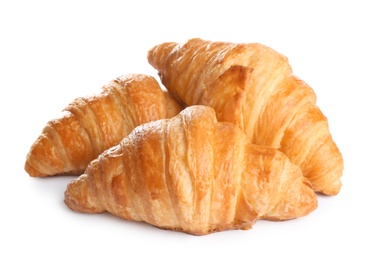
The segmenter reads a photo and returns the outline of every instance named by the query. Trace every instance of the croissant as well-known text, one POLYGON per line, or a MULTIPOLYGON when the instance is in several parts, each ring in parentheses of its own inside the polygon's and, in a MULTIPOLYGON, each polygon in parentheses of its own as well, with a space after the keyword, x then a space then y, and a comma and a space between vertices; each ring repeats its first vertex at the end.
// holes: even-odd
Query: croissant
POLYGON ((335 195, 339 193, 342 184, 340 179, 343 171, 343 158, 330 133, 327 119, 316 104, 316 95, 310 86, 294 75, 286 57, 266 46, 256 43, 249 44, 207 41, 200 39, 191 39, 182 44, 171 42, 159 44, 150 49, 147 57, 150 64, 158 71, 162 83, 177 100, 185 105, 207 105, 215 109, 218 119, 235 123, 245 131, 250 143, 269 146, 278 149, 287 155, 293 163, 300 166, 304 175, 310 180, 315 191, 328 195, 335 195))
POLYGON ((274 148, 249 144, 243 130, 234 124, 227 122, 217 122, 214 110, 206 106, 192 106, 186 108, 176 116, 170 119, 162 119, 138 126, 117 145, 105 151, 89 164, 84 174, 69 183, 65 192, 65 203, 70 209, 80 212, 95 213, 108 212, 124 219, 134 221, 143 221, 159 228, 179 231, 195 235, 203 235, 218 231, 234 229, 249 230, 258 219, 276 220, 286 220, 307 215, 317 207, 317 197, 310 183, 303 175, 299 167, 291 163, 286 155, 274 148))
POLYGON ((26 159, 25 169, 32 177, 42 177, 56 175, 78 175, 83 173, 89 162, 97 157, 103 151, 117 144, 137 126, 150 121, 174 116, 179 113, 182 108, 167 92, 162 90, 159 84, 153 77, 142 74, 128 74, 112 80, 109 84, 102 87, 101 92, 93 95, 76 99, 65 108, 61 117, 49 121, 38 138, 31 147, 26 159))

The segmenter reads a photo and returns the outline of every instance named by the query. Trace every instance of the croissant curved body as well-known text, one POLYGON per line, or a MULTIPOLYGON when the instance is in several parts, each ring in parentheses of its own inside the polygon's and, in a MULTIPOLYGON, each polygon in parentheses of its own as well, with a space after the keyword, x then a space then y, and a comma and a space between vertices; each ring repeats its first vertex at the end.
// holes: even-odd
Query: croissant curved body
POLYGON ((160 228, 180 231, 196 235, 204 235, 217 231, 233 229, 250 229, 257 219, 286 220, 307 215, 317 207, 317 197, 309 181, 303 176, 299 167, 291 163, 286 155, 276 149, 254 145, 248 145, 245 133, 237 125, 227 122, 217 122, 214 110, 206 106, 192 106, 185 109, 173 118, 154 121, 137 127, 116 146, 105 151, 87 167, 85 173, 69 184, 65 192, 65 202, 68 207, 78 212, 99 213, 107 211, 126 220, 143 221, 160 228))
POLYGON ((315 191, 330 195, 339 193, 341 186, 341 178, 343 170, 343 158, 330 133, 327 119, 316 104, 316 96, 312 88, 294 75, 286 57, 266 46, 257 43, 249 44, 238 44, 234 43, 205 41, 201 39, 191 39, 185 43, 181 44, 171 42, 163 43, 153 47, 148 53, 148 61, 159 73, 162 83, 177 100, 187 106, 192 105, 206 105, 214 108, 219 120, 232 122, 238 125, 245 131, 250 143, 274 147, 285 153, 293 163, 300 166, 304 175, 309 179, 313 186, 315 191))
POLYGON ((159 84, 153 77, 142 74, 127 74, 114 80, 102 87, 101 92, 87 97, 77 98, 65 108, 61 117, 48 122, 40 135, 31 147, 26 159, 25 169, 32 177, 42 177, 56 175, 79 175, 83 172, 91 160, 95 159, 101 152, 117 144, 137 126, 150 121, 174 116, 180 112, 181 107, 167 92, 162 90, 159 84))

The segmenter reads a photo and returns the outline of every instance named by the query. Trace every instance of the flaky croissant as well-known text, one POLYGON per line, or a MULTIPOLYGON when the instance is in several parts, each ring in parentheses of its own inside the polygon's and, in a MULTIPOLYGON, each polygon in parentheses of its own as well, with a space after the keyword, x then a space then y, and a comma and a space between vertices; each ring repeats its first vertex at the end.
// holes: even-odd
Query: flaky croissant
POLYGON ((274 147, 285 153, 293 163, 300 166, 304 175, 310 180, 315 191, 330 195, 335 195, 340 192, 343 167, 343 159, 340 152, 329 131, 327 119, 316 104, 316 96, 312 88, 294 75, 286 57, 263 45, 255 43, 251 44, 241 44, 222 42, 213 42, 200 39, 192 39, 182 44, 171 42, 163 43, 153 47, 148 53, 148 60, 151 65, 158 70, 162 83, 177 100, 188 106, 197 104, 210 106, 214 108, 219 120, 232 122, 240 126, 246 133, 250 143, 274 147))
POLYGON ((214 110, 206 106, 192 106, 185 109, 173 118, 159 120, 138 126, 116 146, 105 151, 96 159, 91 162, 84 173, 68 185, 65 194, 65 202, 68 207, 78 212, 99 213, 107 211, 126 220, 143 221, 160 228, 174 230, 196 235, 203 235, 218 231, 234 229, 250 229, 257 219, 286 220, 307 215, 317 207, 317 197, 309 181, 303 176, 299 167, 291 163, 286 155, 276 149, 254 145, 248 145, 245 133, 237 125, 227 122, 217 122, 214 110))
POLYGON ((30 176, 41 177, 56 175, 77 175, 83 173, 89 163, 105 150, 117 144, 137 126, 143 123, 163 118, 168 118, 178 114, 182 108, 167 92, 162 90, 159 84, 153 77, 143 74, 128 74, 112 80, 109 84, 102 87, 101 92, 93 95, 76 99, 65 108, 61 117, 48 122, 40 135, 31 147, 26 159, 25 168, 30 176))

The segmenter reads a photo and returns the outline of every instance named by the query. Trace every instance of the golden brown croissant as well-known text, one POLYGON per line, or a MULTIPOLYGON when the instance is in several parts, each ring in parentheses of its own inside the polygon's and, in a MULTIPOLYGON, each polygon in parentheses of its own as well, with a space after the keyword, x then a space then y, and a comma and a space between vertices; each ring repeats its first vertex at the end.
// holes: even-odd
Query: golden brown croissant
POLYGON ((246 145, 247 139, 241 128, 230 122, 217 122, 214 110, 206 106, 190 106, 171 119, 163 119, 138 126, 116 146, 105 151, 89 164, 84 174, 69 184, 65 192, 65 202, 69 208, 79 212, 98 213, 107 211, 124 219, 138 221, 143 221, 160 228, 180 231, 196 235, 203 235, 217 231, 233 229, 249 229, 260 218, 271 220, 286 220, 307 215, 317 207, 317 197, 309 181, 303 176, 299 167, 291 163, 286 155, 276 149, 254 145, 246 145))
POLYGON ((245 130, 249 141, 254 144, 265 145, 277 148, 288 156, 293 163, 300 166, 304 175, 309 179, 316 191, 329 195, 334 195, 340 192, 343 167, 343 158, 329 131, 327 119, 316 105, 316 96, 311 87, 293 75, 292 70, 286 58, 270 48, 260 44, 241 44, 222 42, 212 42, 199 39, 191 39, 183 44, 170 42, 159 44, 148 51, 148 62, 159 71, 159 75, 164 85, 173 96, 185 105, 207 105, 213 107, 220 121, 227 121, 235 123, 245 130))
POLYGON ((112 81, 103 87, 100 93, 86 97, 76 99, 64 109, 62 116, 48 122, 40 135, 31 147, 26 159, 25 169, 31 176, 40 177, 65 174, 77 175, 83 173, 90 161, 94 159, 103 151, 117 144, 137 126, 150 121, 174 116, 180 112, 181 107, 167 92, 162 90, 159 84, 153 77, 142 74, 127 74, 112 81))

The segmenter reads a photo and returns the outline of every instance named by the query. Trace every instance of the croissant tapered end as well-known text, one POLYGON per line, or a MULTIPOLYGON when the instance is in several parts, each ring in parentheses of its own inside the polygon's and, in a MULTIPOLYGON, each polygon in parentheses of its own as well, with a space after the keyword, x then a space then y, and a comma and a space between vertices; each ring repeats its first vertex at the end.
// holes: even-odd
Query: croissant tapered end
MULTIPOLYGON (((93 191, 93 187, 90 182, 88 174, 83 174, 75 180, 68 184, 67 188, 64 195, 64 201, 67 206, 71 209, 78 212, 93 213, 100 213, 106 211, 100 204, 93 191)), ((93 168, 93 164, 97 164, 94 160, 91 164, 93 168)))
POLYGON ((27 173, 32 177, 46 177, 50 171, 54 171, 56 170, 51 170, 45 163, 42 159, 38 159, 40 158, 44 158, 46 156, 43 154, 52 154, 51 148, 48 152, 47 150, 43 148, 44 145, 50 148, 54 146, 50 145, 45 145, 45 143, 49 143, 50 139, 44 136, 40 136, 32 146, 27 156, 24 168, 27 173))
POLYGON ((161 67, 165 62, 165 61, 174 48, 177 44, 178 43, 172 42, 165 42, 167 43, 160 44, 153 47, 148 51, 147 58, 149 62, 153 67, 157 69, 161 67))
POLYGON ((318 206, 318 202, 316 194, 311 184, 307 178, 303 177, 300 167, 297 166, 287 161, 286 165, 286 169, 289 173, 291 180, 292 185, 289 185, 289 189, 284 193, 283 198, 272 210, 265 214, 262 218, 265 219, 277 221, 280 220, 287 220, 305 216, 315 210, 318 206))
MULTIPOLYGON (((63 175, 67 174, 72 175, 78 175, 82 173, 84 169, 83 167, 78 167, 78 165, 74 167, 70 164, 69 158, 63 153, 64 151, 60 149, 56 139, 54 138, 52 133, 54 129, 50 126, 59 120, 55 120, 49 122, 44 129, 42 133, 33 144, 30 149, 29 153, 27 155, 25 165, 24 167, 26 172, 32 177, 46 177, 52 175, 63 175)), ((83 159, 83 155, 78 158, 81 163, 89 163, 83 159)))
POLYGON ((25 165, 25 170, 31 177, 44 177, 58 175, 78 175, 82 174, 87 164, 96 156, 90 146, 90 142, 88 136, 77 120, 76 116, 67 111, 64 112, 62 117, 48 121, 41 134, 32 145, 27 155, 25 165))
POLYGON ((305 216, 316 209, 318 203, 316 194, 308 180, 302 174, 300 167, 290 162, 287 156, 276 149, 264 146, 252 145, 247 145, 247 155, 245 159, 246 168, 249 172, 245 181, 257 184, 253 190, 249 190, 246 185, 243 187, 253 206, 260 214, 262 219, 277 220, 287 220, 305 216), (265 201, 271 201, 266 204, 265 201))

